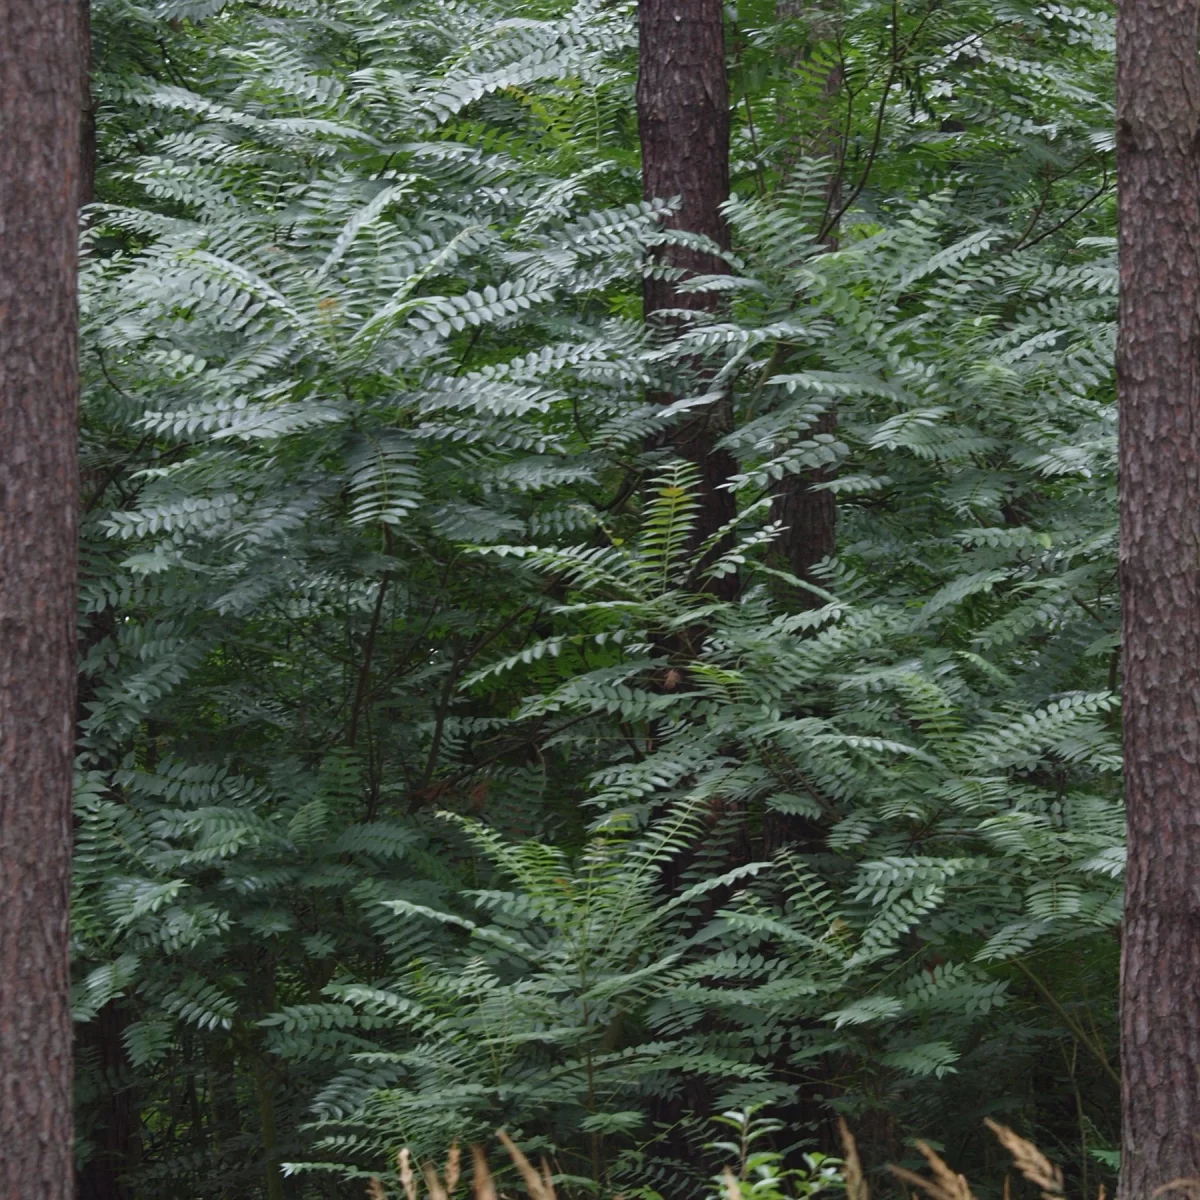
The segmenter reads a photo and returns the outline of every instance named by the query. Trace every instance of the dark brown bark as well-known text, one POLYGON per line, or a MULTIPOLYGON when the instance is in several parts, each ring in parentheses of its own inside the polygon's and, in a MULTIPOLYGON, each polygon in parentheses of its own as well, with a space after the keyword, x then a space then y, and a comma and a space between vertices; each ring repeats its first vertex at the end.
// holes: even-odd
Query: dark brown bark
MULTIPOLYGON (((640 45, 637 102, 643 165, 643 193, 647 200, 680 197, 680 207, 668 226, 705 235, 722 248, 730 247, 729 229, 719 209, 729 194, 729 142, 730 120, 721 0, 640 0, 638 11, 640 45)), ((680 294, 670 280, 647 279, 643 288, 647 315, 666 307, 715 312, 718 301, 712 294, 680 294)), ((720 274, 729 269, 719 257, 673 246, 664 253, 664 260, 691 273, 720 274)))
POLYGON ((1120 1200, 1143 1200, 1172 1178, 1200 1176, 1200 935, 1200 646, 1200 154, 1200 67, 1196 0, 1120 0, 1118 7, 1118 143, 1121 287, 1117 378, 1120 399, 1121 581, 1123 599, 1124 729, 1129 850, 1121 980, 1123 1143, 1120 1200))
MULTIPOLYGON (((729 101, 721 0, 638 0, 640 49, 637 102, 643 169, 643 193, 646 199, 680 199, 680 208, 667 223, 668 227, 705 235, 720 247, 729 248, 731 235, 719 209, 729 194, 729 101)), ((716 402, 686 419, 672 431, 671 444, 680 456, 696 464, 701 476, 700 510, 696 538, 702 539, 736 516, 736 500, 722 485, 736 472, 736 462, 728 452, 714 447, 730 424, 729 402, 716 402)), ((679 292, 673 279, 647 278, 643 289, 644 311, 649 322, 664 308, 716 313, 722 304, 718 294, 679 292)), ((726 273, 728 265, 714 255, 676 246, 662 250, 659 260, 690 275, 726 273)), ((676 400, 676 395, 662 392, 655 397, 664 404, 676 400)))
POLYGON ((80 72, 77 0, 0 0, 0 890, 0 1196, 59 1200, 73 1191, 68 932, 75 671, 78 369, 76 298, 80 72))
MULTIPOLYGON (((782 522, 784 529, 779 541, 779 549, 791 574, 805 581, 820 584, 813 574, 813 567, 822 560, 833 555, 836 548, 836 505, 834 493, 828 490, 813 490, 814 486, 832 480, 837 473, 833 466, 814 471, 803 471, 784 477, 776 486, 771 508, 771 519, 782 522)), ((837 411, 832 408, 824 412, 806 436, 837 432, 837 411)), ((818 607, 821 603, 820 598, 810 592, 795 597, 802 607, 818 607)))

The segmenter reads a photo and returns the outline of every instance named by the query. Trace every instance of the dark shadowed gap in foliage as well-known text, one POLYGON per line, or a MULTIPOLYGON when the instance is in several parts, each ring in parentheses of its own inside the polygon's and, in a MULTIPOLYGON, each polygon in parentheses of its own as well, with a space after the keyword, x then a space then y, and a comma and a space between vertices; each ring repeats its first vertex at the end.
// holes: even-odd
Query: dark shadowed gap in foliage
POLYGON ((62 1200, 73 1194, 71 1025, 68 950, 75 673, 78 353, 77 342, 77 201, 79 158, 79 65, 77 0, 0 0, 0 423, 0 881, 0 1048, 0 1195, 62 1200))
MULTIPOLYGON (((730 233, 720 209, 729 194, 729 106, 721 0, 640 0, 638 8, 639 56, 637 103, 643 174, 643 195, 647 200, 680 198, 679 208, 667 223, 672 228, 704 235, 722 248, 730 247, 730 233)), ((736 516, 736 499, 724 485, 737 470, 732 454, 715 446, 732 423, 731 404, 727 397, 696 410, 673 428, 669 443, 676 453, 697 465, 700 475, 700 506, 693 538, 698 544, 736 516)), ((674 280, 647 276, 643 286, 643 305, 648 322, 664 309, 684 309, 699 313, 717 313, 722 302, 718 292, 680 292, 674 280)), ((663 249, 657 261, 693 276, 727 273, 727 264, 718 257, 679 245, 663 249)), ((737 593, 737 577, 732 574, 707 586, 727 599, 737 593)), ((680 397, 665 391, 653 397, 665 405, 680 397)))
POLYGON ((1120 226, 1120 302, 1117 374, 1120 405, 1121 574, 1124 660, 1124 730, 1128 847, 1121 992, 1123 1111, 1121 1200, 1140 1200, 1172 1181, 1200 1176, 1200 1009, 1195 982, 1200 973, 1200 825, 1195 818, 1200 799, 1200 378, 1200 276, 1196 271, 1200 242, 1200 61, 1197 56, 1198 12, 1194 0, 1122 0, 1118 5, 1118 154, 1120 226))
MULTIPOLYGON (((135 1017, 120 999, 112 999, 92 1019, 75 1023, 75 1045, 81 1079, 80 1091, 90 1093, 90 1102, 78 1099, 79 1137, 91 1146, 78 1171, 76 1200, 128 1200, 133 1194, 125 1179, 128 1172, 137 1165, 140 1154, 140 1127, 135 1094, 136 1073, 131 1069, 124 1045, 124 1033, 135 1017)), ((80 670, 77 681, 76 727, 78 732, 99 697, 104 668, 93 660, 98 649, 116 634, 112 609, 90 614, 82 624, 79 645, 80 670)), ((82 503, 86 514, 88 497, 105 486, 105 479, 86 471, 82 473, 82 503)), ((109 755, 98 761, 107 770, 115 770, 119 763, 109 755)))
MULTIPOLYGON (((133 1018, 127 1008, 116 999, 103 1007, 93 1020, 75 1026, 75 1046, 81 1070, 88 1066, 94 1071, 97 1094, 90 1113, 90 1128, 79 1132, 88 1136, 94 1148, 79 1170, 76 1185, 76 1200, 128 1200, 133 1194, 124 1176, 137 1163, 140 1133, 131 1072, 122 1037, 133 1018)), ((91 22, 91 0, 75 0, 78 26, 80 128, 78 202, 81 208, 94 200, 97 153, 96 117, 91 78, 93 66, 91 22)), ((112 611, 93 615, 80 636, 80 660, 114 633, 112 611)), ((80 502, 85 514, 90 504, 98 503, 112 479, 105 472, 91 471, 82 473, 80 502)), ((101 675, 82 672, 77 681, 76 726, 83 721, 96 697, 101 675)))
POLYGON ((132 1020, 129 1010, 117 1000, 104 1006, 93 1020, 79 1026, 76 1043, 81 1072, 90 1069, 94 1074, 95 1103, 92 1118, 86 1131, 92 1144, 91 1154, 78 1173, 76 1200, 130 1200, 133 1194, 125 1179, 127 1172, 136 1165, 136 1150, 139 1144, 138 1118, 133 1090, 133 1073, 129 1065, 122 1037, 132 1020))
POLYGON ((81 207, 91 203, 95 198, 95 181, 97 146, 96 140, 97 134, 95 104, 92 93, 91 78, 93 63, 91 24, 91 0, 76 0, 78 7, 80 66, 80 140, 79 203, 81 207))

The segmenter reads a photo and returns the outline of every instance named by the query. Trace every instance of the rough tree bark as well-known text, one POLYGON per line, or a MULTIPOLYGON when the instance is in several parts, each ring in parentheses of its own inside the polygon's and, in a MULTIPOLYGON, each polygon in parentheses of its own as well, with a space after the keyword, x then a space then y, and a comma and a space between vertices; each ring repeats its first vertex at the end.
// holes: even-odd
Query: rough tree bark
MULTIPOLYGON (((681 205, 668 226, 704 235, 723 248, 730 246, 730 234, 719 208, 729 195, 729 100, 721 0, 638 0, 640 42, 637 105, 643 169, 643 193, 646 200, 681 197, 681 205)), ((676 427, 670 440, 678 455, 698 465, 701 479, 701 508, 695 536, 704 538, 734 517, 737 505, 731 492, 720 487, 737 469, 730 453, 713 448, 730 423, 729 405, 718 401, 676 427)), ((715 293, 680 293, 672 280, 647 278, 643 290, 644 310, 649 321, 662 309, 676 308, 702 312, 717 312, 722 301, 715 293)), ((720 258, 681 247, 668 247, 659 260, 692 274, 721 274, 729 269, 720 258)), ((678 397, 663 393, 655 398, 668 404, 678 397)))
POLYGON ((63 1200, 73 1191, 68 934, 71 822, 70 792, 74 733, 78 379, 76 317, 77 203, 80 134, 78 12, 76 0, 0 0, 0 1196, 63 1200))
POLYGON ((1200 1176, 1200 863, 1200 152, 1200 71, 1197 0, 1118 0, 1118 160, 1120 227, 1120 328, 1117 359, 1120 404, 1121 582, 1123 599, 1124 729, 1129 850, 1121 978, 1123 1146, 1120 1200, 1143 1200, 1172 1178, 1200 1176))

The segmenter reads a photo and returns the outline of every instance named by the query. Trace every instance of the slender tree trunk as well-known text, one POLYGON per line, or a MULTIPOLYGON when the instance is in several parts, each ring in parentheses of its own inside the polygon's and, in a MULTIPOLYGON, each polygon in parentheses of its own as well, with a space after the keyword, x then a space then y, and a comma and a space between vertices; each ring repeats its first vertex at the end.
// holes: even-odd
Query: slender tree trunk
POLYGON ((274 1092, 269 1068, 263 1057, 257 1056, 254 1063, 254 1074, 259 1113, 267 1200, 284 1200, 284 1184, 280 1166, 279 1147, 274 1092))
POLYGON ((1197 0, 1118 0, 1118 144, 1121 284, 1118 383, 1120 399, 1121 572, 1124 658, 1124 737, 1129 849, 1121 979, 1123 1098, 1122 1200, 1144 1200, 1169 1179, 1200 1176, 1200 825, 1200 153, 1200 69, 1197 0))
MULTIPOLYGON (((283 1200, 285 1194, 283 1177, 280 1165, 280 1153, 273 1074, 262 1045, 261 1029, 256 1022, 247 1040, 246 1051, 252 1059, 259 1119, 267 1200, 283 1200)), ((274 960, 269 955, 253 964, 248 972, 255 1009, 261 1018, 276 1010, 276 977, 274 960)))
POLYGON ((76 287, 80 104, 77 0, 0 0, 0 1196, 60 1200, 73 1192, 68 932, 75 671, 78 369, 76 287))
MULTIPOLYGON (((704 235, 723 248, 730 246, 729 230, 719 209, 729 194, 729 100, 721 0, 638 0, 640 46, 637 103, 643 170, 643 194, 647 200, 680 197, 681 205, 668 226, 704 235)), ((721 486, 736 472, 736 464, 729 452, 713 448, 732 420, 728 401, 710 405, 675 428, 671 440, 677 453, 697 465, 701 479, 701 508, 696 537, 704 538, 736 516, 736 498, 721 486)), ((717 294, 679 292, 673 280, 647 277, 642 290, 647 321, 666 308, 716 313, 721 302, 717 294)), ((680 247, 668 247, 659 261, 690 274, 721 274, 729 269, 719 257, 680 247)), ((655 398, 668 404, 678 397, 664 392, 655 398)))
MULTIPOLYGON (((795 53, 779 93, 778 120, 786 126, 791 126, 791 136, 784 145, 783 167, 790 172, 801 157, 827 158, 830 163, 825 192, 827 220, 836 214, 842 198, 842 175, 844 155, 844 132, 839 103, 844 71, 840 61, 824 67, 813 61, 818 48, 837 46, 842 19, 842 0, 776 0, 775 13, 777 23, 793 23, 804 28, 804 48, 795 53), (805 86, 805 78, 820 82, 815 91, 811 83, 805 86)), ((827 234, 828 243, 835 244, 837 231, 832 227, 827 234)))
MULTIPOLYGON (((837 473, 833 467, 824 467, 819 470, 806 470, 785 476, 776 487, 771 506, 771 519, 782 522, 784 527, 779 546, 790 573, 807 582, 818 582, 813 573, 814 566, 834 553, 836 548, 836 504, 833 492, 828 490, 813 490, 814 486, 831 481, 837 473)), ((837 410, 831 406, 804 436, 809 437, 822 433, 835 434, 837 429, 837 410)), ((801 607, 818 607, 822 602, 814 594, 807 593, 796 598, 801 607)))
MULTIPOLYGON (((800 579, 815 583, 812 567, 833 554, 836 548, 836 502, 832 490, 813 490, 813 486, 831 481, 837 472, 832 468, 788 474, 776 485, 771 516, 785 526, 778 545, 789 571, 800 579)), ((801 110, 784 85, 778 119, 796 130, 785 154, 785 167, 790 171, 801 156, 828 158, 830 165, 825 189, 824 244, 833 250, 837 244, 837 223, 833 220, 842 201, 843 134, 837 100, 842 84, 842 69, 837 64, 826 70, 815 102, 801 110)), ((807 49, 791 66, 796 75, 813 73, 813 47, 835 42, 840 18, 840 0, 777 0, 776 20, 804 23, 807 49)), ((806 436, 837 433, 837 409, 831 405, 806 436)), ((799 603, 814 606, 819 603, 815 596, 798 596, 799 603)))

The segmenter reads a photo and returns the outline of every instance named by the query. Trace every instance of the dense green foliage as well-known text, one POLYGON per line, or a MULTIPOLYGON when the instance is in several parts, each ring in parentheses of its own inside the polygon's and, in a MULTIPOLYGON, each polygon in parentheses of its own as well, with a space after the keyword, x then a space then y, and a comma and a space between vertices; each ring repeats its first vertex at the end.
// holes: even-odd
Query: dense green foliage
POLYGON ((977 1126, 989 1112, 1033 1135, 1085 1184, 1114 1165, 1113 1005, 1122 865, 1116 643, 1110 16, 1105 6, 964 0, 729 8, 736 118, 733 275, 694 282, 726 293, 724 310, 653 339, 641 328, 640 271, 663 207, 639 200, 631 4, 495 0, 95 0, 101 175, 85 233, 84 597, 75 941, 83 1172, 117 1153, 138 1197, 357 1196, 402 1143, 427 1156, 500 1126, 551 1159, 566 1194, 705 1195, 723 1150, 707 1150, 714 1113, 764 1105, 774 1151, 832 1150, 830 1113, 848 1114, 872 1162, 904 1157, 913 1136, 940 1136, 967 1172, 986 1152, 977 1126), (739 519, 700 556, 689 549, 696 481, 654 436, 723 389, 732 399, 739 519), (782 568, 770 501, 781 477, 834 465, 840 543, 816 590, 782 568), (687 399, 665 410, 645 396, 666 379, 687 399), (735 599, 705 586, 736 575, 735 599), (836 406, 837 435, 812 430, 836 406))

